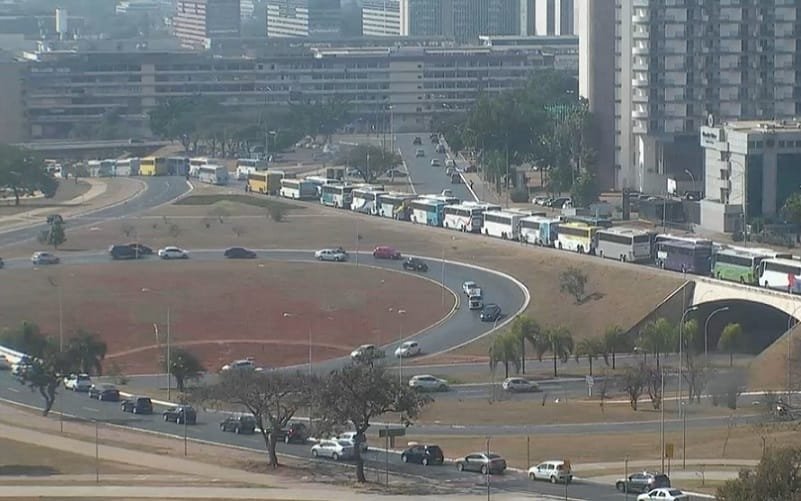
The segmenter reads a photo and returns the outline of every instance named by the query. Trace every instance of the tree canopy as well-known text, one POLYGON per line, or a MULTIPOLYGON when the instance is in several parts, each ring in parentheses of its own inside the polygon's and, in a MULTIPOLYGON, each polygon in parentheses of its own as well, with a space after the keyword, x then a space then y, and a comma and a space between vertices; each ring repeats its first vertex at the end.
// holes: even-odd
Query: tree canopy
POLYGON ((386 172, 402 164, 402 159, 397 153, 388 151, 378 146, 369 144, 361 144, 343 151, 339 159, 339 162, 357 170, 365 183, 373 183, 386 172))
POLYGON ((58 186, 57 181, 47 172, 43 160, 36 154, 29 150, 5 144, 0 144, 0 190, 5 189, 13 194, 16 206, 20 204, 20 197, 33 195, 39 191, 47 198, 54 196, 58 186))

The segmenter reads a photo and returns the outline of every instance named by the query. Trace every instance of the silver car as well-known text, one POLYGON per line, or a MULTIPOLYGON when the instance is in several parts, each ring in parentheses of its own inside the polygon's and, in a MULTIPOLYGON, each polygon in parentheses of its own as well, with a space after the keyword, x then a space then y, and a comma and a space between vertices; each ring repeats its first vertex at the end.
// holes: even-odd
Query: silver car
POLYGON ((354 455, 354 448, 347 440, 326 439, 321 440, 311 448, 312 457, 327 457, 337 461, 341 459, 351 459, 354 455))
POLYGON ((48 252, 39 251, 34 253, 31 258, 32 263, 35 265, 39 265, 58 264, 61 260, 56 256, 48 252))

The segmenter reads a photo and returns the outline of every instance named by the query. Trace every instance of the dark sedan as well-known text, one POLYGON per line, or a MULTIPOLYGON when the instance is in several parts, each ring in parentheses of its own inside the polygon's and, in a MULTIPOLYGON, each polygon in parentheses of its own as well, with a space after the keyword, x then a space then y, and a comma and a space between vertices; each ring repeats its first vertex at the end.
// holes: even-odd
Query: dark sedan
POLYGON ((233 432, 236 434, 254 434, 256 427, 256 422, 254 418, 250 416, 230 416, 220 423, 220 430, 226 432, 233 432))
POLYGON ((251 250, 240 247, 233 247, 228 249, 224 252, 224 256, 229 259, 253 259, 257 257, 257 254, 251 250))
POLYGON ((410 447, 403 451, 401 458, 402 462, 406 463, 408 462, 421 464, 425 466, 432 465, 440 465, 444 463, 444 455, 442 449, 436 445, 428 445, 418 444, 410 447))
POLYGON ((194 425, 197 421, 197 415, 195 409, 190 406, 185 406, 181 405, 167 409, 162 413, 164 421, 170 422, 174 422, 177 424, 187 424, 194 425))
POLYGON ((141 256, 148 256, 153 254, 153 249, 147 246, 140 243, 130 243, 126 245, 133 250, 137 254, 141 256))
POLYGON ((100 401, 110 401, 117 402, 120 398, 119 390, 113 384, 93 384, 88 391, 89 398, 97 399, 100 401))
POLYGON ((130 412, 134 414, 153 414, 153 405, 151 399, 147 397, 132 397, 121 402, 121 410, 124 412, 130 412))
POLYGON ((487 322, 494 322, 500 319, 502 314, 501 308, 496 304, 491 303, 485 304, 480 314, 480 320, 487 322))
POLYGON ((428 271, 428 266, 425 262, 418 258, 410 257, 403 262, 403 269, 405 270, 425 272, 428 271))

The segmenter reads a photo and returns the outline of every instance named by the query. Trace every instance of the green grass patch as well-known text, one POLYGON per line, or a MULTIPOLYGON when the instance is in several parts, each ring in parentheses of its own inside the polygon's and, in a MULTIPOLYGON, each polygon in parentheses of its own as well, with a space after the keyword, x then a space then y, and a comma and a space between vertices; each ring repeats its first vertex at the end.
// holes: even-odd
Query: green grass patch
POLYGON ((175 205, 200 206, 207 206, 225 202, 242 204, 265 208, 274 208, 278 207, 285 210, 295 210, 302 209, 305 207, 289 204, 271 197, 264 196, 260 197, 234 194, 200 194, 198 195, 190 195, 175 202, 175 205))

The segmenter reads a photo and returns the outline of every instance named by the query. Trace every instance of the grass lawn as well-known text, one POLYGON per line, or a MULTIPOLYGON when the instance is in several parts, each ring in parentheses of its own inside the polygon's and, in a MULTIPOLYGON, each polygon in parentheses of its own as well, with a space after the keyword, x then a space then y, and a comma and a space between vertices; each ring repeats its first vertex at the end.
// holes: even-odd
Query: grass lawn
POLYGON ((57 207, 62 206, 64 202, 74 199, 86 193, 90 188, 89 183, 80 180, 77 184, 70 180, 60 180, 58 188, 55 194, 52 198, 37 197, 38 198, 20 198, 20 206, 15 206, 13 196, 4 197, 0 197, 0 216, 7 216, 35 209, 57 207))
POLYGON ((299 210, 304 208, 300 205, 286 203, 274 197, 258 196, 254 196, 242 194, 197 194, 195 195, 190 195, 175 202, 175 205, 200 206, 208 206, 220 203, 230 203, 248 205, 265 208, 279 207, 286 210, 299 210))
MULTIPOLYGON (((20 476, 41 477, 54 475, 73 474, 95 474, 96 466, 94 458, 69 453, 37 445, 0 438, 0 485, 5 477, 20 476)), ((104 461, 101 464, 101 473, 109 474, 116 473, 147 473, 144 469, 134 466, 104 461)))

